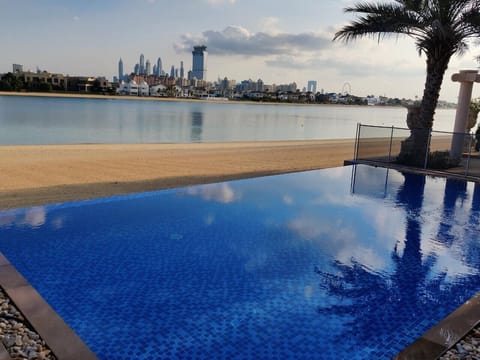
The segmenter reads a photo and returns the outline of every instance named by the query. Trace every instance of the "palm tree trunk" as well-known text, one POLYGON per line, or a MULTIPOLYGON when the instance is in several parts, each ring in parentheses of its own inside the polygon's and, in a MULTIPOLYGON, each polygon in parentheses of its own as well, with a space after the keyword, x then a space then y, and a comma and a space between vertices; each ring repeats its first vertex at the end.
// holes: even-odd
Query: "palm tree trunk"
POLYGON ((409 165, 423 167, 425 163, 425 158, 429 153, 429 138, 433 123, 433 119, 435 112, 444 75, 447 68, 451 56, 449 51, 445 51, 445 53, 427 57, 427 73, 422 101, 417 112, 413 114, 409 114, 413 117, 408 123, 411 133, 410 137, 402 142, 401 150, 397 160, 401 163, 409 165))
POLYGON ((423 129, 431 130, 433 125, 434 116, 444 75, 447 69, 450 58, 451 57, 450 52, 447 52, 438 56, 429 56, 427 59, 427 73, 423 96, 420 111, 420 123, 423 129))

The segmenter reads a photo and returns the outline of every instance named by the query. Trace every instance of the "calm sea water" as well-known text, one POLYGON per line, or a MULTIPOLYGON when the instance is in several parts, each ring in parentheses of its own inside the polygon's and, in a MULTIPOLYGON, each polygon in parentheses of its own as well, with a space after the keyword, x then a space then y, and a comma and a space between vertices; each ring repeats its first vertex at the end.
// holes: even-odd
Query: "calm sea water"
MULTIPOLYGON (((179 143, 202 142, 323 139, 354 138, 357 123, 391 126, 405 127, 406 109, 402 108, 327 106, 310 106, 193 102, 175 102, 93 99, 17 97, 13 96, 0 96, 0 145, 33 144, 106 143, 179 143)), ((434 130, 452 131, 456 110, 437 110, 434 130)))

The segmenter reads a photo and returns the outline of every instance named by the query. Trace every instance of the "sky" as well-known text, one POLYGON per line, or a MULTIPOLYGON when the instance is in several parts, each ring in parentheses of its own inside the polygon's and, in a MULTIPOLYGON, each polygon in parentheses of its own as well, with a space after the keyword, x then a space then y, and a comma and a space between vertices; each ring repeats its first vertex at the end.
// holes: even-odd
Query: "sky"
MULTIPOLYGON (((351 93, 360 96, 372 95, 414 99, 422 96, 425 79, 425 56, 419 56, 412 39, 394 36, 383 39, 379 42, 375 39, 363 38, 347 44, 332 40, 335 32, 354 19, 354 15, 344 13, 343 8, 358 2, 355 0, 89 0, 0 0, 0 73, 12 71, 12 64, 22 64, 25 70, 35 71, 38 66, 41 70, 72 75, 105 76, 111 80, 118 72, 118 61, 122 57, 125 72, 132 72, 142 53, 153 65, 160 56, 165 71, 169 72, 172 65, 178 68, 183 60, 186 71, 192 69, 192 45, 206 44, 208 53, 207 68, 207 80, 212 81, 226 77, 237 81, 262 79, 265 84, 283 84, 295 82, 300 89, 307 86, 307 80, 317 80, 317 91, 341 92, 351 89, 351 93)), ((469 51, 460 57, 453 57, 444 79, 440 99, 456 103, 460 84, 451 82, 451 74, 466 69, 478 69, 480 64, 474 60, 480 53, 480 43, 472 41, 469 51)), ((474 87, 473 97, 480 97, 480 84, 474 87)))

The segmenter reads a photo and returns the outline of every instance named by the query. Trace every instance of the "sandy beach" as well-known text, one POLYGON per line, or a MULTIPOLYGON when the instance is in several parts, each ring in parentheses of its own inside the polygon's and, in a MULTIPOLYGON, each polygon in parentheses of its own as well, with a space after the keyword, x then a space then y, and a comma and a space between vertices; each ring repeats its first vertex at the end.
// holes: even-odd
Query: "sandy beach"
POLYGON ((267 142, 202 143, 186 144, 66 145, 12 146, 0 146, 0 209, 24 207, 161 189, 283 173, 342 166, 344 160, 353 158, 354 146, 354 139, 341 140, 267 142))
MULTIPOLYGON (((0 91, 0 96, 20 96, 39 97, 62 98, 81 98, 88 99, 111 100, 155 101, 174 102, 204 102, 215 103, 238 104, 263 105, 267 104, 271 105, 288 106, 333 106, 330 104, 291 103, 285 102, 276 102, 241 100, 234 100, 217 99, 211 98, 207 100, 194 98, 170 97, 139 96, 119 95, 108 95, 85 93, 73 93, 51 92, 14 92, 0 91)), ((349 105, 353 107, 358 105, 349 105)))

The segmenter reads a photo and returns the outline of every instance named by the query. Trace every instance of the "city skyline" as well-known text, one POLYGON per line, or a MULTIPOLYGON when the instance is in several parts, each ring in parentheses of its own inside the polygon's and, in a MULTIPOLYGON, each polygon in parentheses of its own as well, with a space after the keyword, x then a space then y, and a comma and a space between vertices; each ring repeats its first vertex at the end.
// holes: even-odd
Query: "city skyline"
MULTIPOLYGON (((5 17, 0 24, 2 47, 0 62, 0 73, 11 71, 12 64, 24 64, 24 70, 35 70, 37 66, 44 70, 72 75, 105 76, 110 79, 118 75, 118 62, 121 57, 125 73, 130 73, 140 54, 150 59, 150 71, 158 68, 158 60, 163 61, 163 70, 169 74, 171 64, 180 71, 179 64, 184 61, 185 73, 192 69, 191 53, 193 46, 204 44, 208 49, 208 81, 226 77, 237 81, 262 79, 266 84, 297 83, 299 88, 307 87, 309 80, 317 81, 317 90, 341 92, 343 85, 349 82, 353 93, 364 96, 372 94, 403 98, 421 98, 425 79, 425 57, 419 57, 412 40, 400 37, 385 38, 379 44, 376 39, 363 39, 347 44, 332 41, 334 33, 353 19, 352 15, 343 13, 343 8, 357 2, 349 0, 304 0, 301 4, 279 0, 254 1, 250 0, 196 0, 189 2, 168 2, 164 0, 105 0, 101 2, 86 2, 71 0, 25 0, 21 2, 2 2, 3 13, 21 13, 25 21, 19 28, 14 16, 5 17), (8 35, 13 27, 15 36, 8 35), (133 21, 136 26, 124 26, 133 21), (251 16, 251 9, 255 9, 255 16, 251 16), (165 16, 167 3, 169 16, 165 16)), ((451 79, 451 75, 462 69, 479 69, 474 57, 480 55, 480 46, 471 45, 471 50, 460 57, 453 57, 446 74, 440 96, 442 100, 456 102, 459 88, 451 79)), ((480 97, 480 86, 475 86, 472 97, 480 97)))

